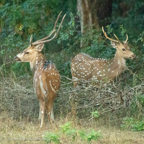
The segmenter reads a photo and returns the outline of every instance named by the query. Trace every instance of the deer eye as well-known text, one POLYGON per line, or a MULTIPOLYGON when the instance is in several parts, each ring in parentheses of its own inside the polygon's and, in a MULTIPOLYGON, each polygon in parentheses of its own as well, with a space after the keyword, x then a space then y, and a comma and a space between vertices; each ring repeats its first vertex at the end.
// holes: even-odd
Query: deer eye
POLYGON ((25 54, 29 54, 29 52, 25 52, 25 54))
POLYGON ((126 51, 127 50, 123 48, 122 51, 126 51))

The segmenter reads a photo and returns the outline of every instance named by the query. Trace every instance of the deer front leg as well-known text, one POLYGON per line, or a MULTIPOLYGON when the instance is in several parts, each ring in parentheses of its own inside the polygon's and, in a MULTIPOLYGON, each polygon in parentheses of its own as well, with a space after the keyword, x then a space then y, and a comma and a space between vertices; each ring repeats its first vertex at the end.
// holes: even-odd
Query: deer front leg
POLYGON ((44 123, 44 119, 45 109, 45 97, 42 92, 40 88, 41 87, 37 87, 36 92, 37 97, 39 101, 39 119, 41 120, 41 124, 40 127, 42 127, 44 123))

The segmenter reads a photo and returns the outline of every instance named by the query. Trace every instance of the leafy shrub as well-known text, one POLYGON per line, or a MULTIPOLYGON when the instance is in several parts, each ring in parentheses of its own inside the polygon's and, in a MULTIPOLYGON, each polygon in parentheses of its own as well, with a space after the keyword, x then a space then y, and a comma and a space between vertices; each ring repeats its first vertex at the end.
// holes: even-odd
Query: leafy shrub
POLYGON ((49 132, 47 132, 44 138, 44 139, 47 144, 53 141, 55 143, 59 144, 60 142, 60 136, 56 134, 49 132))
POLYGON ((54 133, 46 133, 45 138, 44 136, 44 140, 48 143, 50 143, 52 141, 55 143, 61 143, 60 140, 60 135, 63 134, 69 138, 70 136, 71 140, 72 141, 76 141, 76 139, 80 139, 86 141, 90 143, 93 140, 97 141, 98 139, 102 137, 100 133, 100 131, 96 132, 95 131, 94 129, 90 130, 89 131, 89 132, 82 130, 73 129, 71 125, 71 122, 66 122, 68 123, 63 124, 65 125, 59 126, 60 128, 58 132, 56 133, 58 134, 54 133))
POLYGON ((92 116, 97 117, 99 117, 99 115, 98 111, 93 111, 95 112, 91 112, 92 116))
POLYGON ((122 123, 121 128, 125 129, 129 129, 135 131, 144 131, 144 117, 142 120, 138 120, 133 118, 129 118, 127 117, 123 119, 123 125, 122 123))

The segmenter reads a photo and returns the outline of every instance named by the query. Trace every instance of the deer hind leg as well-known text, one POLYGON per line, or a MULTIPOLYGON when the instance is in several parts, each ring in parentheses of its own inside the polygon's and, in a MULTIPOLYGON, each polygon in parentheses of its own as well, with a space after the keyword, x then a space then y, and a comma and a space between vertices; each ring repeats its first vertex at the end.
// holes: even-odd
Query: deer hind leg
POLYGON ((76 70, 74 65, 71 61, 71 71, 73 83, 74 87, 76 88, 76 87, 78 83, 79 82, 75 81, 79 79, 75 76, 76 74, 76 70))
POLYGON ((51 106, 51 118, 54 122, 54 118, 53 107, 53 103, 51 106))
POLYGON ((73 82, 74 86, 75 89, 76 87, 78 83, 79 82, 73 82))
MULTIPOLYGON (((53 102, 54 101, 50 100, 50 97, 47 101, 46 107, 48 118, 50 123, 52 124, 52 119, 51 115, 54 114, 52 112, 53 110, 51 108, 53 104, 53 102)), ((49 93, 49 95, 50 95, 50 94, 49 93)))
POLYGON ((74 76, 73 75, 72 73, 72 78, 74 87, 75 89, 78 84, 78 78, 77 78, 74 76))
POLYGON ((38 118, 40 121, 41 117, 41 105, 39 101, 39 116, 38 118))
POLYGON ((45 101, 41 99, 39 100, 40 106, 40 116, 41 122, 40 127, 41 129, 44 123, 44 119, 45 109, 45 101))
POLYGON ((53 107, 53 103, 54 99, 48 102, 47 103, 47 112, 49 121, 53 127, 57 129, 58 127, 57 123, 54 121, 53 107), (53 123, 54 123, 54 124, 53 125, 53 123))

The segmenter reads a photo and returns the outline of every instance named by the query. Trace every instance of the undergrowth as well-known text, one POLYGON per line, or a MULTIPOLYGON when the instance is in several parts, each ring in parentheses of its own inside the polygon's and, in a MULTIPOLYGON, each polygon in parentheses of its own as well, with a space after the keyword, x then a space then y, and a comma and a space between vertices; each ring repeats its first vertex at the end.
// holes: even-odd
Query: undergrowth
POLYGON ((82 139, 80 140, 87 141, 89 143, 91 143, 92 139, 93 140, 95 141, 100 140, 98 139, 102 137, 100 133, 100 131, 96 132, 95 131, 94 129, 89 130, 85 131, 87 130, 76 129, 72 128, 71 123, 72 122, 68 122, 63 125, 59 126, 61 128, 59 129, 58 130, 58 131, 54 133, 48 132, 45 134, 44 139, 45 140, 47 144, 53 141, 55 143, 63 143, 60 138, 61 133, 67 137, 68 137, 69 141, 71 141, 73 143, 77 143, 77 140, 82 139))

